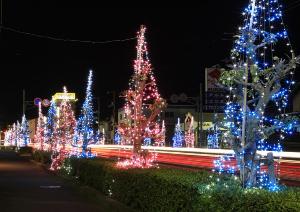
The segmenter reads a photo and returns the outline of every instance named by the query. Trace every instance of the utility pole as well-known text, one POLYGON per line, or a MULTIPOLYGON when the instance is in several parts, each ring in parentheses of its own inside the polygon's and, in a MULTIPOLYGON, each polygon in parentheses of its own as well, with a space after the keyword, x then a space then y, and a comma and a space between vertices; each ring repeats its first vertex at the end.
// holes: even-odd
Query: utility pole
POLYGON ((97 112, 98 124, 98 128, 100 131, 100 97, 97 97, 97 112))
POLYGON ((116 92, 114 91, 112 91, 113 99, 113 125, 112 123, 113 127, 113 136, 112 142, 113 144, 113 140, 115 135, 115 108, 116 108, 115 104, 116 96, 116 92))
POLYGON ((2 32, 3 18, 3 0, 0 0, 0 7, 1 5, 0 14, 0 34, 2 32))
POLYGON ((25 93, 25 89, 23 89, 23 106, 22 111, 23 109, 23 115, 25 115, 26 111, 26 100, 25 93))
POLYGON ((201 147, 201 144, 203 140, 203 100, 202 102, 203 98, 202 83, 200 83, 200 87, 199 100, 199 114, 200 118, 199 116, 200 125, 199 140, 199 145, 200 143, 199 147, 201 147))
MULTIPOLYGON (((113 145, 115 133, 115 120, 116 112, 115 114, 116 105, 115 107, 116 101, 116 91, 107 91, 107 94, 111 94, 112 96, 112 107, 113 107, 112 111, 113 109, 112 114, 112 133, 109 135, 112 135, 112 139, 111 140, 113 145)), ((110 105, 109 108, 111 107, 110 105)))

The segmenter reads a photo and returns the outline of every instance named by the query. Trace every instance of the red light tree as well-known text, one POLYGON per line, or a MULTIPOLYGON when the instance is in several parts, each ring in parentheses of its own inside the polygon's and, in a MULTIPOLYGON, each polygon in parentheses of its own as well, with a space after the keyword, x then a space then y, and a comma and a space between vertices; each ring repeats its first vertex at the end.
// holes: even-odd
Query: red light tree
POLYGON ((124 92, 125 102, 124 110, 126 115, 126 122, 119 125, 119 132, 126 141, 132 143, 134 156, 141 156, 142 152, 141 147, 143 141, 146 137, 154 139, 156 135, 148 132, 154 132, 154 128, 158 122, 157 118, 159 114, 166 105, 165 101, 159 94, 149 58, 148 59, 147 43, 145 39, 146 26, 141 26, 140 30, 137 34, 138 43, 137 44, 137 57, 134 63, 134 73, 129 84, 129 89, 124 92))

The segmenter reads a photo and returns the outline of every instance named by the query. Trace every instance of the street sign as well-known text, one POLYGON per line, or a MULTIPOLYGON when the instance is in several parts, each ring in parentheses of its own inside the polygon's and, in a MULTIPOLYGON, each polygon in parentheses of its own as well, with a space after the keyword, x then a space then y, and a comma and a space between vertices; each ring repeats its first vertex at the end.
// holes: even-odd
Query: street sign
POLYGON ((45 107, 49 107, 50 105, 50 101, 48 99, 44 99, 42 102, 42 105, 45 107))
POLYGON ((224 111, 224 107, 226 103, 226 99, 227 91, 222 88, 219 84, 219 80, 222 74, 225 70, 219 67, 219 65, 215 65, 215 66, 208 68, 205 69, 205 102, 204 109, 205 111, 218 112, 222 112, 224 111))
POLYGON ((34 105, 39 106, 39 103, 43 101, 42 100, 41 98, 35 98, 34 101, 34 105))

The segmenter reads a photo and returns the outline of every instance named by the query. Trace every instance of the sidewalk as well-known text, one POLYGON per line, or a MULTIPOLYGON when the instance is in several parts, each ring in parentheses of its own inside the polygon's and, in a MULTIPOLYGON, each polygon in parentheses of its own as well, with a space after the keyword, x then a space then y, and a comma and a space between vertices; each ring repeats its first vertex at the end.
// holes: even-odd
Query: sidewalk
POLYGON ((108 198, 97 191, 97 198, 99 202, 90 201, 83 197, 77 192, 69 186, 63 183, 61 179, 48 173, 40 167, 23 158, 18 156, 13 152, 6 152, 0 151, 0 212, 7 212, 22 211, 39 212, 91 212, 98 211, 103 212, 116 211, 130 211, 127 207, 118 202, 108 198))

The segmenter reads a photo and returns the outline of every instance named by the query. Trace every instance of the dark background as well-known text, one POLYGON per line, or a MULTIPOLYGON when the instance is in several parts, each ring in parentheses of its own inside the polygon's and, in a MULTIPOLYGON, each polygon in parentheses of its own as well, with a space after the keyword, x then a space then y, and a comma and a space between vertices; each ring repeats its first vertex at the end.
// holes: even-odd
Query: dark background
MULTIPOLYGON (((66 5, 34 3, 12 0, 3 0, 3 26, 26 32, 50 36, 58 38, 100 41, 131 38, 135 36, 140 24, 145 24, 148 30, 146 35, 151 59, 159 89, 163 97, 168 98, 171 94, 184 92, 189 96, 196 96, 199 92, 199 84, 204 82, 204 69, 216 64, 229 57, 232 44, 232 33, 236 33, 238 27, 242 22, 241 12, 248 2, 235 0, 217 1, 200 1, 200 6, 187 8, 183 6, 178 8, 166 7, 123 8, 101 7, 84 3, 80 5, 66 5)), ((22 88, 26 90, 27 101, 37 97, 50 99, 54 93, 61 91, 65 84, 69 91, 78 94, 78 109, 84 97, 85 86, 89 69, 93 69, 95 74, 93 87, 95 96, 100 97, 102 118, 109 116, 111 111, 107 107, 113 96, 106 91, 116 91, 117 97, 122 90, 127 89, 129 78, 133 71, 132 66, 135 55, 136 40, 99 44, 58 41, 17 33, 2 29, 0 50, 1 54, 0 71, 0 120, 2 124, 11 123, 22 117, 22 88)), ((289 36, 293 45, 295 52, 299 54, 300 44, 300 0, 289 0, 284 2, 284 20, 288 28, 289 36)), ((29 118, 38 114, 35 108, 27 111, 29 118)), ((299 79, 298 73, 295 78, 299 79)))

